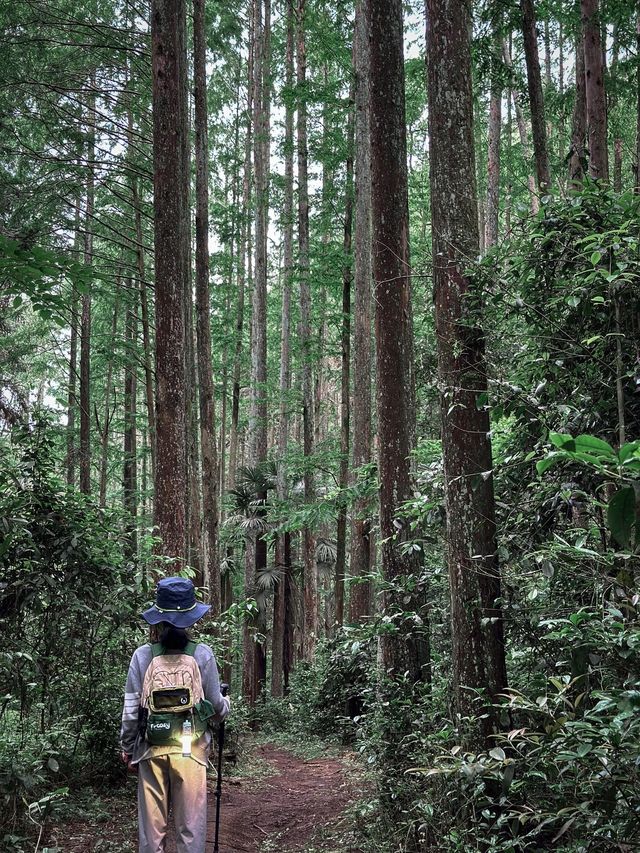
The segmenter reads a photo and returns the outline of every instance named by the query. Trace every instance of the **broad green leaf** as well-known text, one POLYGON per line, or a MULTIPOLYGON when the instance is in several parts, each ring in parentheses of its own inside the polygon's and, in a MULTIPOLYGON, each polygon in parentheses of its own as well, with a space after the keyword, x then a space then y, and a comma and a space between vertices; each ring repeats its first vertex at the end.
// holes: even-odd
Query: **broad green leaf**
POLYGON ((550 468, 563 458, 563 455, 560 453, 553 452, 543 459, 539 460, 536 464, 536 469, 538 474, 541 475, 545 473, 550 468))
POLYGON ((625 444, 621 447, 619 453, 619 458, 620 462, 624 464, 627 460, 636 455, 640 452, 640 440, 639 440, 625 444))
POLYGON ((575 440, 576 450, 580 452, 595 453, 598 455, 605 455, 613 459, 616 455, 612 447, 605 441, 594 436, 588 435, 579 435, 575 440))
POLYGON ((607 511, 608 524, 613 537, 623 548, 629 548, 631 539, 631 532, 636 519, 636 500, 635 491, 632 486, 627 486, 618 490, 609 503, 607 511))
POLYGON ((575 450, 575 440, 570 434, 557 433, 551 432, 549 437, 551 442, 557 447, 563 450, 570 451, 575 450))
POLYGON ((499 747, 495 747, 489 751, 489 756, 493 758, 494 760, 499 761, 505 761, 506 755, 503 749, 499 747))

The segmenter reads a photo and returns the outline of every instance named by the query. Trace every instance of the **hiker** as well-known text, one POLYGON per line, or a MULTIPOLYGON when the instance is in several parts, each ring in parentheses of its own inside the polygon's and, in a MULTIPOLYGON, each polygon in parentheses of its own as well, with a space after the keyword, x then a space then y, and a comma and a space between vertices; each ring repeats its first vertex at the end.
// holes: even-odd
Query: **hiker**
POLYGON ((155 603, 141 615, 147 623, 157 627, 159 642, 139 646, 132 656, 126 683, 121 733, 122 759, 130 773, 138 773, 138 805, 139 853, 162 853, 165 848, 169 807, 174 815, 178 853, 205 853, 207 792, 206 773, 211 736, 207 723, 214 719, 222 721, 229 713, 229 699, 221 694, 217 665, 211 648, 203 643, 194 643, 186 633, 211 607, 196 601, 193 582, 180 576, 161 579, 157 586, 155 603))

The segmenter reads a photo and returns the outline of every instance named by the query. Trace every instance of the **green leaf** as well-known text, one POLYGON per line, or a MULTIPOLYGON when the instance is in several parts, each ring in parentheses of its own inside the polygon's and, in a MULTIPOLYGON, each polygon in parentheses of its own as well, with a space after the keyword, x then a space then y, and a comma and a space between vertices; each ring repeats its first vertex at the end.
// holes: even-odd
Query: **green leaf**
POLYGON ((541 476, 550 468, 563 458, 563 454, 553 452, 546 457, 540 460, 536 463, 536 467, 537 473, 541 476))
POLYGON ((619 451, 619 460, 623 465, 627 460, 636 455, 640 452, 640 440, 628 443, 622 446, 619 451))
POLYGON ((575 451, 575 441, 571 435, 551 432, 549 437, 551 442, 557 447, 563 450, 570 451, 575 451))
POLYGON ((595 266, 599 264, 601 260, 602 256, 601 252, 595 250, 592 254, 590 259, 593 266, 595 266))
POLYGON ((499 761, 505 761, 506 755, 503 749, 499 747, 495 747, 489 751, 489 756, 493 758, 494 760, 499 761))
POLYGON ((576 451, 581 452, 594 453, 599 456, 604 455, 613 459, 616 455, 612 447, 605 441, 590 435, 580 435, 575 439, 576 451))
POLYGON ((613 537, 623 548, 629 548, 631 539, 631 532, 636 519, 636 500, 635 491, 632 485, 619 489, 609 502, 607 513, 607 521, 613 537))

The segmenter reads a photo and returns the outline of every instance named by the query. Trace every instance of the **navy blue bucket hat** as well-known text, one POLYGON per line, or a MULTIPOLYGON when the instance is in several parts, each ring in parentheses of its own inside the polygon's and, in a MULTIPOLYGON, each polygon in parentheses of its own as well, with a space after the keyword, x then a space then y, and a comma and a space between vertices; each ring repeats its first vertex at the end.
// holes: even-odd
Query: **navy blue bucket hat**
POLYGON ((194 585, 191 580, 180 577, 162 578, 158 583, 156 590, 156 601, 151 607, 142 613, 142 617, 151 625, 166 622, 177 628, 188 628, 200 619, 210 610, 210 606, 196 601, 194 585))

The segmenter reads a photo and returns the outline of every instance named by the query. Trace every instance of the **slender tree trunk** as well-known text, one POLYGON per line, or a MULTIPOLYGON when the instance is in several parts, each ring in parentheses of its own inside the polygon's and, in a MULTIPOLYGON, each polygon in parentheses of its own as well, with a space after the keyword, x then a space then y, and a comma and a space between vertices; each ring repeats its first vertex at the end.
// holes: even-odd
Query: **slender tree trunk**
MULTIPOLYGON (((519 137, 525 161, 528 165, 530 161, 530 154, 527 139, 527 131, 524 116, 519 102, 514 90, 510 89, 509 95, 514 108, 519 137)), ((536 188, 536 182, 533 174, 528 173, 527 179, 531 202, 531 209, 534 216, 539 211, 539 200, 536 188)), ((506 65, 512 72, 512 61, 510 44, 505 40, 503 44, 503 53, 506 65)))
MULTIPOLYGON (((300 329, 299 334, 302 358, 303 436, 303 451, 305 460, 304 489, 305 503, 310 504, 315 497, 314 480, 311 465, 314 435, 314 409, 311 340, 311 296, 309 276, 309 222, 306 67, 305 18, 306 0, 297 0, 296 41, 296 78, 298 93, 297 150, 298 182, 298 252, 300 295, 300 329)), ((315 538, 310 527, 303 530, 304 602, 304 656, 307 661, 313 661, 318 634, 317 601, 317 570, 315 558, 315 538)))
POLYGON ((546 137, 546 129, 545 114, 537 36, 534 4, 533 0, 521 0, 522 24, 527 72, 528 87, 531 116, 532 132, 538 191, 541 197, 547 192, 550 184, 550 178, 546 137))
MULTIPOLYGON (((127 311, 125 332, 126 352, 124 387, 124 444, 123 481, 123 499, 129 531, 129 554, 133 557, 137 552, 137 436, 137 387, 136 354, 137 322, 135 307, 131 306, 127 311)), ((131 292, 131 280, 129 278, 127 292, 131 292)))
POLYGON ((583 33, 587 126, 589 157, 589 173, 592 178, 607 182, 609 178, 607 138, 607 110, 604 77, 604 71, 600 27, 599 0, 581 0, 581 12, 583 33))
MULTIPOLYGON (((637 93, 636 120, 636 141, 635 164, 635 190, 636 194, 640 194, 640 61, 638 64, 636 78, 637 93)), ((638 2, 636 16, 636 56, 640 57, 640 2, 638 2)))
POLYGON ((492 59, 492 73, 489 115, 488 138, 487 191, 485 230, 485 250, 497 244, 499 229, 500 166, 500 152, 502 125, 502 89, 500 60, 501 56, 501 15, 495 23, 494 48, 492 59))
MULTIPOLYGON (((481 300, 465 270, 469 259, 478 255, 470 43, 470 7, 455 0, 428 0, 427 50, 430 58, 428 76, 430 163, 436 333, 441 394, 442 427, 449 570, 452 608, 453 674, 456 707, 465 716, 474 712, 472 689, 485 689, 492 698, 506 685, 502 616, 496 601, 501 596, 497 555, 489 419, 486 407, 480 402, 487 389, 484 337, 480 325, 481 300), (455 206, 450 203, 452 195, 460 200, 455 206)), ((483 733, 492 727, 493 721, 488 717, 483 733)))
MULTIPOLYGON (((370 135, 369 82, 369 22, 365 0, 357 0, 354 41, 355 111, 355 230, 354 323, 353 468, 356 478, 363 467, 371 462, 371 286, 372 279, 370 135)), ((368 501, 362 498, 355 501, 352 514, 350 566, 351 574, 356 583, 351 587, 349 605, 349 622, 357 622, 371 612, 371 586, 368 577, 370 570, 370 531, 368 501)))
MULTIPOLYGON (((238 255, 238 286, 236 316, 236 331, 232 391, 232 406, 230 436, 228 478, 228 488, 234 488, 238 462, 238 433, 240 398, 240 388, 244 319, 245 285, 247 277, 247 269, 250 265, 251 219, 249 214, 251 203, 252 152, 253 70, 253 15, 250 13, 250 45, 247 75, 247 123, 244 155, 241 227, 242 231, 241 245, 238 255)), ((250 1, 249 13, 253 7, 250 1)))
POLYGON ((215 407, 210 324, 209 254, 208 183, 208 143, 207 122, 205 0, 194 0, 194 79, 196 188, 196 209, 195 226, 197 366, 198 370, 203 517, 204 534, 202 568, 203 580, 215 617, 220 613, 221 586, 218 553, 218 486, 219 480, 216 441, 215 407))
MULTIPOLYGON (((80 347, 80 442, 79 453, 80 491, 85 494, 91 494, 91 451, 90 440, 91 406, 90 371, 91 315, 91 291, 82 295, 80 347)), ((87 160, 89 168, 86 199, 84 251, 84 263, 89 266, 93 263, 93 245, 95 181, 95 135, 96 113, 94 77, 92 75, 88 109, 88 137, 87 160)))
MULTIPOLYGON (((283 281, 281 323, 281 347, 279 389, 280 394, 279 409, 277 485, 277 496, 280 503, 286 501, 288 493, 286 463, 289 433, 289 396, 291 381, 290 359, 291 301, 293 274, 293 178, 294 112, 291 100, 287 99, 285 107, 285 138, 284 142, 285 178, 282 220, 283 242, 283 281)), ((290 565, 287 561, 285 539, 288 533, 277 536, 275 561, 280 573, 274 596, 272 646, 272 696, 281 697, 284 691, 284 676, 285 636, 287 587, 290 583, 290 565)), ((294 24, 293 0, 287 0, 286 11, 286 27, 285 89, 290 92, 293 84, 294 24)))
POLYGON ((575 95, 572 119, 571 144, 569 163, 569 180, 575 186, 581 185, 584 177, 587 155, 585 144, 587 126, 586 107, 586 87, 582 27, 580 22, 576 36, 575 67, 575 95))
MULTIPOLYGON (((344 261, 342 284, 341 371, 340 440, 340 453, 339 486, 344 491, 349 485, 350 413, 351 314, 351 289, 352 281, 351 248, 352 242, 354 146, 354 120, 353 109, 349 111, 347 134, 348 149, 346 164, 346 178, 343 245, 344 261)), ((347 506, 343 504, 338 511, 336 542, 335 609, 335 623, 341 627, 344 622, 344 597, 346 558, 347 506)), ((350 95, 350 104, 354 104, 355 98, 354 84, 352 84, 350 95)))
MULTIPOLYGON (((413 378, 412 357, 411 296, 405 112, 404 103, 403 18, 401 0, 368 0, 370 31, 370 101, 373 263, 375 287, 375 313, 380 496, 380 518, 382 573, 389 587, 384 596, 385 612, 392 613, 400 600, 403 580, 420 567, 412 549, 403 554, 402 544, 410 537, 408 522, 398 516, 400 507, 413 494, 410 460, 414 413, 411 383, 413 378)), ((414 682, 424 676, 416 635, 405 625, 399 625, 397 633, 383 635, 379 641, 383 672, 392 677, 401 677, 406 671, 414 682)))
POLYGON ((156 426, 156 454, 154 524, 162 542, 162 552, 182 563, 187 557, 187 537, 185 508, 187 457, 186 445, 185 334, 184 297, 189 270, 188 150, 186 82, 186 23, 185 0, 152 0, 152 59, 153 81, 155 252, 156 426))
MULTIPOLYGON (((76 456, 75 433, 75 420, 78 403, 77 396, 77 356, 79 294, 72 284, 71 313, 71 321, 68 390, 67 420, 66 435, 66 480, 68 485, 73 486, 75 482, 75 466, 76 456)), ((80 193, 76 199, 75 212, 74 239, 74 258, 78 256, 80 249, 80 193)))
MULTIPOLYGON (((110 425, 112 417, 111 410, 111 397, 113 385, 113 347, 109 347, 107 359, 107 372, 105 386, 105 396, 103 422, 101 426, 99 422, 96 408, 96 423, 100 437, 101 455, 100 461, 99 506, 103 508, 106 506, 107 483, 108 477, 108 454, 110 425)), ((110 341, 115 341, 117 334, 120 294, 120 278, 118 274, 112 318, 111 333, 110 341)))
POLYGON ((145 262, 142 239, 142 227, 141 206, 137 179, 133 179, 132 184, 132 200, 135 214, 137 267, 143 342, 143 352, 145 383, 145 399, 149 432, 149 444, 151 459, 151 467, 152 477, 154 477, 156 456, 155 451, 156 419, 155 414, 154 395, 149 316, 145 267, 145 262))

